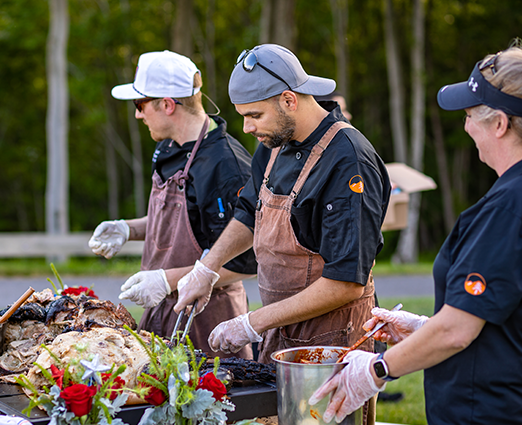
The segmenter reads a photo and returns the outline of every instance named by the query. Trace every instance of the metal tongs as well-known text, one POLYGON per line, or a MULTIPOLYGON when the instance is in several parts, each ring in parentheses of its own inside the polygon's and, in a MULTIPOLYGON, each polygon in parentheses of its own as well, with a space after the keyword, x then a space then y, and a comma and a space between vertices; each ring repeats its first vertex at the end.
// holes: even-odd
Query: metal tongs
MULTIPOLYGON (((183 331, 181 338, 179 338, 178 343, 181 344, 183 343, 187 335, 188 334, 194 318, 198 303, 198 300, 195 300, 190 312, 185 328, 183 331)), ((185 315, 185 311, 183 309, 179 314, 175 325, 172 333, 170 341, 173 342, 174 338, 180 329, 182 321, 185 315)), ((205 249, 201 255, 200 260, 202 260, 206 256, 210 249, 205 249)))
MULTIPOLYGON (((183 343, 189 331, 193 321, 196 309, 198 304, 198 300, 195 300, 190 312, 186 325, 181 336, 178 341, 179 345, 183 343)), ((174 338, 180 329, 182 321, 185 315, 184 310, 179 313, 170 341, 173 342, 174 338)))

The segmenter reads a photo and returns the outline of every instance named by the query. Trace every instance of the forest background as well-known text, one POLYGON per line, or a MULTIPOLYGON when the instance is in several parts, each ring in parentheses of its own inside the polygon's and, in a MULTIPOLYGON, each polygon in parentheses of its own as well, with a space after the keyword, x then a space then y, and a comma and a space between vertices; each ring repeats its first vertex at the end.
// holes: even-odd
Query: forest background
MULTIPOLYGON (((466 80, 475 62, 489 54, 506 48, 522 29, 522 2, 517 0, 321 0, 0 0, 0 210, 0 232, 46 232, 91 231, 101 220, 145 216, 150 184, 150 163, 155 146, 145 126, 135 120, 133 102, 116 101, 109 94, 114 85, 131 82, 140 53, 169 49, 189 56, 203 73, 203 91, 216 102, 228 124, 228 130, 253 154, 257 141, 242 131, 242 120, 230 103, 227 91, 229 77, 240 51, 269 41, 289 47, 300 59, 307 73, 335 79, 353 117, 352 123, 367 136, 385 162, 405 162, 435 179, 439 188, 412 198, 409 230, 385 232, 386 246, 380 257, 409 261, 436 253, 459 213, 482 197, 496 179, 495 173, 479 161, 474 143, 463 130, 462 113, 441 111, 436 104, 436 93, 443 85, 466 80)), ((206 103, 207 112, 213 112, 212 106, 206 103)))

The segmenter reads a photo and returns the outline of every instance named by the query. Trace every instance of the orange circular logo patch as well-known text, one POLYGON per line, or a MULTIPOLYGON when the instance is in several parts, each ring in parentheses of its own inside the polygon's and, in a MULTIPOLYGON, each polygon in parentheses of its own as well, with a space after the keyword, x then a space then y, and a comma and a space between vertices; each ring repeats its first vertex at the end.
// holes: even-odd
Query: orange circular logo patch
POLYGON ((465 290, 472 295, 481 295, 485 291, 486 287, 486 282, 483 276, 477 273, 472 273, 467 276, 464 284, 465 290))
POLYGON ((351 190, 356 193, 363 193, 364 189, 364 183, 362 177, 359 175, 355 175, 350 179, 349 184, 351 190))

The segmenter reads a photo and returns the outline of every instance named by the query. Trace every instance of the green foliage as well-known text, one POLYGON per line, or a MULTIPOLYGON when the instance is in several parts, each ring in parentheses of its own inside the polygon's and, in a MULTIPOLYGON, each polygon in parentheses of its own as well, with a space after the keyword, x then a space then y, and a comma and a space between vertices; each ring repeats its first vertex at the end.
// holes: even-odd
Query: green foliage
MULTIPOLYGON (((131 82, 139 54, 147 51, 172 49, 172 37, 178 4, 170 0, 98 0, 69 0, 70 28, 68 55, 70 102, 69 156, 70 160, 70 230, 90 230, 106 218, 132 218, 136 215, 132 172, 129 164, 118 153, 114 163, 106 164, 106 144, 115 142, 107 133, 109 126, 115 131, 125 149, 131 151, 127 103, 113 99, 109 93, 114 85, 131 82), (119 217, 109 217, 107 168, 117 169, 119 217)), ((4 100, 0 105, 0 188, 0 232, 45 230, 46 138, 47 89, 45 56, 49 17, 48 2, 37 0, 3 0, 0 12, 0 87, 4 100)), ((466 79, 474 63, 487 54, 506 48, 512 38, 520 35, 522 12, 517 1, 492 2, 485 0, 427 0, 426 5, 426 55, 433 69, 426 76, 427 97, 432 100, 442 85, 466 79)), ((229 76, 239 52, 259 44, 263 0, 233 0, 225 1, 195 0, 194 5, 193 45, 192 58, 202 71, 205 93, 213 93, 232 134, 252 153, 256 147, 255 138, 242 133, 242 119, 230 103, 227 90, 229 76), (205 44, 207 40, 215 62, 215 86, 211 87, 209 81, 210 68, 205 59, 205 44)), ((348 26, 346 36, 348 51, 349 108, 353 116, 353 124, 366 135, 386 162, 394 161, 391 138, 382 0, 348 1, 348 26)), ((454 195, 456 214, 468 207, 482 196, 497 177, 478 159, 474 145, 463 129, 460 113, 440 111, 454 195)), ((295 4, 295 52, 309 74, 336 78, 332 1, 299 0, 295 4)), ((441 196, 438 190, 423 195, 420 229, 421 251, 437 252, 444 239, 441 196)), ((405 83, 410 79, 411 1, 393 0, 397 20, 396 24, 405 83)), ((150 161, 155 148, 146 127, 139 123, 144 165, 145 197, 150 189, 150 161)), ((431 122, 427 111, 425 171, 436 180, 440 180, 433 147, 431 122)), ((393 236, 386 241, 392 249, 396 240, 393 236)), ((405 99, 409 104, 410 93, 406 90, 405 99)))

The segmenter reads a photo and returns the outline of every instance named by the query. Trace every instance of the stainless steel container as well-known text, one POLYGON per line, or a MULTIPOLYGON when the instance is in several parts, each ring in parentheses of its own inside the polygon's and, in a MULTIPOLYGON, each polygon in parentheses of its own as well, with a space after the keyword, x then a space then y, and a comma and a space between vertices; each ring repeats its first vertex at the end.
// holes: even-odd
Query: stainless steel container
MULTIPOLYGON (((346 350, 340 347, 326 346, 319 346, 315 347, 300 347, 281 350, 274 352, 271 356, 276 363, 277 385, 278 415, 279 424, 286 425, 321 425, 325 424, 322 417, 329 401, 328 396, 312 407, 308 404, 308 400, 315 391, 331 376, 335 362, 346 350), (301 360, 310 361, 314 363, 302 363, 301 360)), ((362 407, 344 419, 341 425, 362 425, 362 407)))

